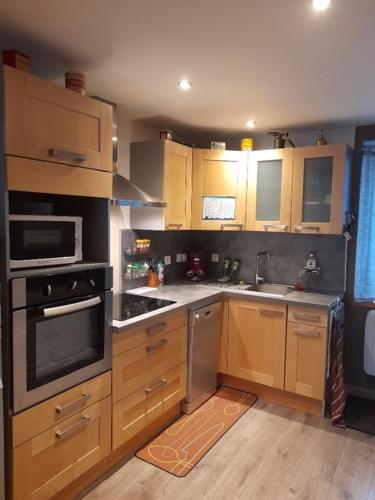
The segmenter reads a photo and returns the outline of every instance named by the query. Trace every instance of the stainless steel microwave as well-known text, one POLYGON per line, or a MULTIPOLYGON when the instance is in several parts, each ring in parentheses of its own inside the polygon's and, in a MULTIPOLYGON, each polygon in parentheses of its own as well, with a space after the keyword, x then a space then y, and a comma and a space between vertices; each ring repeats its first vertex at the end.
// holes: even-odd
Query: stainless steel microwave
POLYGON ((33 215, 9 215, 9 222, 10 256, 10 268, 27 268, 71 264, 82 260, 82 217, 33 215))

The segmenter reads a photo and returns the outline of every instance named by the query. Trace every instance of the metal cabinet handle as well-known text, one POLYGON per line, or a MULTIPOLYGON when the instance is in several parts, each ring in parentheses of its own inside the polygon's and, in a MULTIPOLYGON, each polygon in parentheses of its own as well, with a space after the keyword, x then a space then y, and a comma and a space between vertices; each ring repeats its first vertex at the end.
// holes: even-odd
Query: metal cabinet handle
POLYGON ((157 334, 164 330, 168 325, 166 322, 161 322, 146 329, 147 334, 148 336, 152 336, 157 334))
POLYGON ((320 332, 318 331, 311 331, 305 330, 301 328, 295 328, 294 331, 297 335, 301 335, 306 336, 317 338, 320 337, 320 332))
POLYGON ((295 226, 295 230, 297 231, 301 231, 306 230, 319 232, 320 230, 320 226, 295 226))
POLYGON ((62 431, 57 431, 55 434, 56 439, 60 441, 61 441, 70 437, 81 431, 92 421, 92 417, 90 416, 83 416, 81 420, 70 427, 62 431))
POLYGON ((161 379, 160 379, 159 383, 152 387, 147 387, 145 390, 146 394, 149 395, 159 390, 164 387, 167 383, 167 379, 163 378, 161 379))
POLYGON ((268 231, 268 229, 273 228, 281 229, 285 231, 287 231, 288 227, 288 225, 280 224, 264 224, 263 226, 266 231, 268 231))
POLYGON ((319 322, 321 321, 321 317, 318 315, 310 315, 303 313, 293 313, 293 317, 297 319, 299 319, 312 322, 319 322))
POLYGON ((159 342, 149 345, 145 347, 146 352, 149 353, 153 352, 163 347, 168 343, 167 339, 161 339, 159 342))
POLYGON ((83 154, 75 152, 68 151, 54 148, 50 148, 48 151, 49 156, 53 156, 53 157, 61 159, 65 158, 66 159, 70 159, 81 163, 82 162, 87 161, 87 156, 83 154))
POLYGON ((91 394, 87 393, 84 393, 80 398, 65 405, 59 405, 55 407, 56 414, 60 416, 71 413, 82 407, 87 401, 91 399, 91 394))
POLYGON ((260 314, 265 315, 277 317, 281 317, 284 316, 284 312, 282 311, 271 310, 267 309, 259 308, 259 310, 260 314))
POLYGON ((225 230, 226 227, 238 227, 239 230, 242 230, 243 228, 243 223, 235 224, 237 223, 222 223, 221 226, 221 230, 225 230))
POLYGON ((183 227, 183 224, 181 223, 171 223, 166 225, 166 229, 175 228, 175 229, 179 229, 183 227))

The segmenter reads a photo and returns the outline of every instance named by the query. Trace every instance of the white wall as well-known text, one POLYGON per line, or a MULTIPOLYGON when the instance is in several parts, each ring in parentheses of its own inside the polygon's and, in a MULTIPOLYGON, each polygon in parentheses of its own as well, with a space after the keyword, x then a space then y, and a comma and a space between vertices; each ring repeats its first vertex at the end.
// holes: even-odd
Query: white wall
MULTIPOLYGON (((129 179, 130 167, 130 143, 145 140, 153 140, 159 138, 159 129, 148 126, 127 118, 125 112, 118 111, 118 172, 129 179)), ((121 230, 129 227, 129 208, 112 206, 110 214, 110 261, 113 268, 113 275, 114 279, 113 287, 114 293, 121 293, 121 230)))

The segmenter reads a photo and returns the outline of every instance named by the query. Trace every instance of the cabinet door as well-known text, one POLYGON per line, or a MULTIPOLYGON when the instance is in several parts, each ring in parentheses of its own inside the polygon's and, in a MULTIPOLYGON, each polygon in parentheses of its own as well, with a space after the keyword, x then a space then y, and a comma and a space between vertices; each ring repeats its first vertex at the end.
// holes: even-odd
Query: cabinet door
POLYGON ((192 207, 192 229, 225 230, 244 230, 245 217, 247 153, 236 151, 202 150, 195 149, 193 153, 193 184, 192 207))
POLYGON ((71 165, 112 172, 112 106, 79 94, 47 81, 8 66, 4 66, 5 122, 5 154, 64 164, 71 165))
POLYGON ((13 500, 40 499, 50 499, 75 479, 99 462, 111 452, 111 398, 107 397, 64 421, 27 441, 13 449, 13 500))
POLYGON ((170 141, 166 140, 164 151, 164 200, 168 204, 164 211, 164 228, 175 230, 191 228, 191 203, 192 181, 192 149, 186 146, 170 141))
POLYGON ((292 205, 292 231, 302 233, 329 234, 341 234, 345 211, 347 203, 349 179, 349 159, 346 145, 327 145, 327 146, 296 148, 294 156, 293 190, 292 205))
POLYGON ((282 389, 284 388, 285 350, 286 332, 286 306, 269 303, 264 303, 247 300, 230 300, 229 305, 228 340, 228 373, 239 378, 282 389))
POLYGON ((326 362, 327 336, 327 328, 295 323, 288 323, 286 361, 286 368, 285 389, 288 391, 320 400, 324 400, 324 386, 326 362))
POLYGON ((293 148, 257 151, 249 153, 248 176, 246 230, 254 231, 262 231, 285 232, 290 230, 291 198, 292 188, 293 148))

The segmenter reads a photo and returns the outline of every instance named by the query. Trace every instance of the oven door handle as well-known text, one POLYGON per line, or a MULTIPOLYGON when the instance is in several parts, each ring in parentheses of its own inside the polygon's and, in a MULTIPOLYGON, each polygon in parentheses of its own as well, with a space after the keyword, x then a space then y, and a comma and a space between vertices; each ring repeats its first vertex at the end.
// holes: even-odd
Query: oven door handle
POLYGON ((70 313, 83 310, 94 306, 101 303, 102 299, 99 297, 94 297, 94 298, 71 304, 47 308, 43 309, 43 315, 46 317, 51 317, 70 313))

